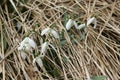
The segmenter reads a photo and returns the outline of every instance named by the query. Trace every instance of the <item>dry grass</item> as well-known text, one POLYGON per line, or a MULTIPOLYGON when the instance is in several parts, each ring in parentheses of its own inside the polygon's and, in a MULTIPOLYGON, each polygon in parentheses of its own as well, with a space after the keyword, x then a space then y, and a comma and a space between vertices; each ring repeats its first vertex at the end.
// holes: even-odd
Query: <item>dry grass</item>
POLYGON ((107 80, 120 80, 120 18, 120 0, 28 0, 27 4, 20 2, 13 2, 10 0, 11 2, 6 3, 0 6, 0 43, 0 51, 1 55, 0 62, 0 71, 2 71, 0 74, 0 79, 3 80, 47 80, 45 79, 52 80, 86 80, 86 78, 103 75, 107 76, 107 80), (70 18, 79 22, 77 23, 82 23, 92 16, 95 16, 97 20, 97 27, 98 28, 94 29, 91 24, 86 30, 77 30, 73 28, 67 32, 65 28, 66 21, 70 18), (26 36, 28 36, 33 39, 34 39, 37 44, 37 49, 33 50, 33 52, 29 52, 26 60, 23 60, 20 55, 20 53, 17 48, 18 48, 19 44, 26 36), (42 59, 43 61, 44 67, 40 68, 39 66, 31 64, 33 59, 32 56, 36 56, 40 54, 41 45, 44 40, 50 41, 48 42, 52 43, 56 47, 57 51, 50 49, 47 51, 46 56, 42 59), (40 31, 47 27, 50 27, 58 31, 61 37, 59 40, 49 36, 45 37, 40 36, 40 31), (18 31, 15 27, 18 21, 22 26, 22 30, 18 31), (10 4, 15 7, 10 8, 10 4))

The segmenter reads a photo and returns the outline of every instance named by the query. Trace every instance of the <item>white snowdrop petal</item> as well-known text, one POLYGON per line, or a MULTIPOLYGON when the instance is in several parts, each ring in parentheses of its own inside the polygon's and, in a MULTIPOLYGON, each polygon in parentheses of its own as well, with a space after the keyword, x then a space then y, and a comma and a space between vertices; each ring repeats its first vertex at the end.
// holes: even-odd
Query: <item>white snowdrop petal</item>
POLYGON ((34 48, 35 50, 36 44, 32 39, 29 39, 29 42, 30 46, 34 48))
POLYGON ((36 61, 40 67, 43 67, 43 63, 40 57, 38 57, 37 56, 36 61))
POLYGON ((41 35, 42 36, 47 33, 49 33, 50 29, 51 28, 46 28, 42 30, 41 35))
POLYGON ((87 20, 87 26, 91 24, 91 22, 92 24, 95 18, 94 17, 87 20))
POLYGON ((34 58, 33 61, 33 66, 35 64, 36 60, 36 58, 34 58))
POLYGON ((24 38, 24 39, 20 44, 21 47, 25 46, 26 42, 27 44, 29 40, 29 37, 28 37, 24 38))
POLYGON ((30 44, 25 44, 25 47, 24 45, 23 50, 28 51, 32 50, 31 49, 31 48, 30 44))
POLYGON ((85 24, 82 24, 80 25, 75 29, 81 29, 85 27, 85 24))
POLYGON ((94 24, 94 28, 96 28, 97 22, 95 17, 91 18, 87 21, 87 26, 91 24, 92 22, 94 24))
POLYGON ((20 44, 20 47, 18 47, 18 50, 22 50, 24 48, 25 44, 28 40, 30 38, 26 37, 20 44))
POLYGON ((76 29, 77 29, 78 25, 75 20, 73 23, 76 29))
POLYGON ((46 42, 44 42, 41 46, 41 53, 45 53, 47 48, 48 43, 46 42))
POLYGON ((59 38, 59 35, 55 30, 51 29, 51 32, 55 38, 59 38))
POLYGON ((70 18, 66 24, 66 29, 69 30, 74 24, 73 25, 73 20, 71 19, 70 18))
POLYGON ((47 44, 49 45, 56 51, 57 51, 53 45, 49 43, 47 44))
POLYGON ((21 45, 19 48, 18 46, 18 50, 22 50, 22 49, 21 45))
POLYGON ((24 51, 21 51, 21 57, 24 59, 26 59, 27 55, 24 51))

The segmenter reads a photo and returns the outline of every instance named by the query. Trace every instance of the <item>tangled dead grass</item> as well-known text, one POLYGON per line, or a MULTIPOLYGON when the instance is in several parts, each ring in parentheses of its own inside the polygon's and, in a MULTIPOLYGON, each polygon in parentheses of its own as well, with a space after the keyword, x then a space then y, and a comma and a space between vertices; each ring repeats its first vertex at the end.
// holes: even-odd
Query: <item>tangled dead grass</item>
POLYGON ((10 5, 5 4, 0 6, 0 39, 1 43, 0 50, 1 55, 0 68, 1 69, 0 78, 2 80, 25 80, 23 79, 30 80, 28 79, 35 80, 42 80, 46 79, 51 80, 85 80, 88 78, 102 75, 107 76, 107 80, 120 80, 120 18, 119 20, 120 14, 120 0, 32 0, 28 0, 27 4, 20 2, 9 2, 9 4, 12 4, 14 10, 11 13, 10 9, 10 5), (65 27, 66 21, 70 18, 74 20, 78 21, 78 23, 82 23, 92 16, 95 16, 97 20, 97 25, 96 29, 93 29, 92 25, 90 26, 84 31, 75 30, 74 28, 68 31, 66 31, 65 27), (44 67, 41 68, 37 65, 34 66, 32 63, 33 58, 30 56, 35 54, 39 55, 40 54, 41 43, 46 39, 56 47, 57 51, 55 52, 49 49, 45 56, 43 60, 44 67), (29 55, 26 60, 23 60, 20 55, 20 53, 17 48, 18 48, 19 44, 27 35, 36 41, 37 45, 37 49, 32 52, 33 53, 28 53, 29 55), (45 38, 40 36, 40 31, 45 28, 50 27, 56 30, 64 39, 59 40, 59 41, 53 38, 49 37, 45 38), (18 31, 15 27, 18 22, 23 28, 18 31))

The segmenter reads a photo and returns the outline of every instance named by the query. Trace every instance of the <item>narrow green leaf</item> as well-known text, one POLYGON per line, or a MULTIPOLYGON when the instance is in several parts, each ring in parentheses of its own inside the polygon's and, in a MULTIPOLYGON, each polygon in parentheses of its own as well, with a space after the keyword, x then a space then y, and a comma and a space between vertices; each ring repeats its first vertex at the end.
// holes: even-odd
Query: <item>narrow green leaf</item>
POLYGON ((91 77, 91 80, 104 80, 108 77, 106 76, 95 76, 91 77))

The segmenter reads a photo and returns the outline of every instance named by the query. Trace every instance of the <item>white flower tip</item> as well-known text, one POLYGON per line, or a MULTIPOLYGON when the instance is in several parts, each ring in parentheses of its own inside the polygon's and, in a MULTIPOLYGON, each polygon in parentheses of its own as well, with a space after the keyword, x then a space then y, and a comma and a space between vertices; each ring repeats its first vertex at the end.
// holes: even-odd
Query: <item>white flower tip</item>
POLYGON ((69 30, 74 24, 73 25, 73 20, 71 19, 70 18, 66 24, 66 29, 69 30))
POLYGON ((40 57, 36 60, 36 61, 40 67, 43 67, 43 63, 40 57))
POLYGON ((85 24, 82 24, 80 25, 75 29, 81 29, 85 27, 85 24))
POLYGON ((35 64, 36 60, 36 58, 34 58, 33 61, 33 66, 35 64))
POLYGON ((27 55, 24 51, 21 51, 21 57, 24 59, 26 59, 27 55))
POLYGON ((33 40, 29 38, 29 42, 30 46, 34 48, 35 49, 36 48, 36 44, 33 40))
POLYGON ((18 50, 21 50, 23 48, 19 47, 18 46, 18 50))
POLYGON ((55 30, 51 29, 51 32, 55 38, 59 38, 59 35, 55 30))
POLYGON ((78 25, 75 20, 73 23, 76 29, 77 29, 78 25))
POLYGON ((40 67, 43 67, 43 63, 40 57, 36 57, 33 61, 33 66, 35 63, 36 61, 37 63, 40 67))
POLYGON ((45 53, 47 48, 48 43, 46 42, 44 42, 41 46, 41 53, 45 53))
POLYGON ((47 33, 52 33, 55 38, 59 38, 59 34, 54 30, 50 28, 44 28, 46 29, 42 30, 41 35, 42 36, 46 34, 47 33))
POLYGON ((96 18, 95 17, 91 17, 93 18, 88 19, 87 24, 87 26, 91 24, 92 22, 94 24, 94 28, 96 28, 97 22, 96 18))
POLYGON ((50 28, 46 28, 41 31, 41 36, 42 36, 50 31, 50 28))

